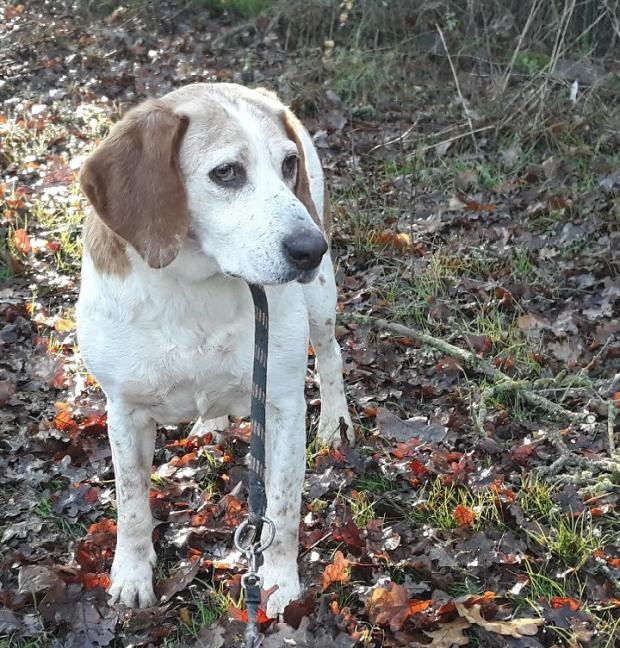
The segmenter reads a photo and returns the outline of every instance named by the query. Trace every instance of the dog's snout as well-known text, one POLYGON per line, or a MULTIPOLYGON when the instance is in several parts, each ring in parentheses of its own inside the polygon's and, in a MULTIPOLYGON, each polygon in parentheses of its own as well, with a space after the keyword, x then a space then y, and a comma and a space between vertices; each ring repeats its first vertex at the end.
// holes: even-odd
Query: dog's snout
POLYGON ((319 265, 324 254, 327 250, 328 246, 323 236, 320 232, 307 229, 301 229, 287 236, 283 241, 283 245, 286 256, 298 270, 305 271, 313 270, 319 265))

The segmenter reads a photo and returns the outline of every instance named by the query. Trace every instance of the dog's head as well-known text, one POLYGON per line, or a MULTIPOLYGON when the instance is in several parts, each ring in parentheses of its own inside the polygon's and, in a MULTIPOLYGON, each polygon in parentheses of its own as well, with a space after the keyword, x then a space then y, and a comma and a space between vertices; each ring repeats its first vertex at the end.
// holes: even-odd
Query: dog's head
POLYGON ((222 272, 257 284, 282 283, 294 280, 305 282, 313 279, 327 246, 310 192, 310 183, 300 127, 293 115, 272 95, 229 84, 197 84, 174 92, 160 100, 149 100, 127 113, 86 162, 81 172, 81 184, 98 215, 109 228, 134 248, 150 267, 161 268, 173 262, 189 235, 222 272))

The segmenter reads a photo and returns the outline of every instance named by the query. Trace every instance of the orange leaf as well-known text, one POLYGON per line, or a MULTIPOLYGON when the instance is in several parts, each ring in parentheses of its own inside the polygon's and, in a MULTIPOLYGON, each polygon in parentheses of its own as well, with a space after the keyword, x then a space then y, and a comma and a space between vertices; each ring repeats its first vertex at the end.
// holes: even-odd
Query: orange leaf
POLYGON ((84 590, 88 591, 100 586, 105 589, 108 589, 111 583, 108 573, 82 573, 82 581, 84 586, 84 590))
POLYGON ((463 603, 467 608, 471 608, 475 605, 481 605, 489 602, 495 599, 495 593, 492 591, 485 591, 483 595, 470 597, 463 603))
POLYGON ((369 237, 369 241, 374 244, 386 246, 390 245, 396 249, 409 249, 412 243, 410 235, 402 232, 400 233, 385 230, 380 232, 372 232, 369 237))
POLYGON ((496 204, 488 204, 480 203, 476 201, 469 201, 465 200, 465 210, 472 211, 482 211, 490 213, 494 212, 496 208, 496 204))
POLYGON ((620 391, 613 393, 612 399, 614 402, 615 403, 616 407, 620 409, 620 391))
POLYGON ((470 526, 474 523, 476 518, 475 513, 466 507, 462 505, 457 505, 454 511, 453 516, 459 527, 463 527, 470 526))
POLYGON ((30 241, 27 233, 25 229, 16 229, 13 234, 13 242, 16 249, 20 252, 24 254, 28 254, 31 249, 30 241))
POLYGON ((350 581, 350 562, 346 559, 341 551, 337 551, 334 557, 334 562, 326 566, 323 576, 323 590, 326 590, 333 582, 340 582, 344 583, 350 581))
POLYGON ((418 476, 423 476, 429 473, 428 468, 424 464, 416 460, 412 460, 409 465, 410 469, 418 476))
POLYGON ((569 597, 552 597, 550 602, 552 607, 556 609, 561 608, 565 606, 569 606, 572 611, 576 611, 580 609, 581 605, 578 601, 573 598, 569 597))
POLYGON ((78 429, 78 425, 76 421, 72 418, 71 413, 66 409, 58 412, 54 419, 54 424, 57 429, 64 431, 74 431, 78 429))
POLYGON ((608 560, 607 558, 607 563, 611 566, 615 568, 620 568, 620 558, 609 558, 608 560))
POLYGON ((105 518, 90 525, 88 529, 88 535, 94 535, 100 533, 109 533, 115 535, 117 532, 117 526, 115 521, 109 518, 105 518))
MULTIPOLYGON (((261 603, 258 612, 257 619, 259 623, 266 623, 273 620, 267 616, 265 611, 267 602, 272 593, 278 589, 277 584, 266 590, 261 590, 261 603)), ((248 622, 248 614, 246 610, 231 603, 228 608, 228 613, 233 619, 245 622, 248 622)))
POLYGON ((375 405, 368 405, 364 406, 362 411, 366 416, 371 417, 376 417, 376 416, 378 412, 378 407, 375 405))

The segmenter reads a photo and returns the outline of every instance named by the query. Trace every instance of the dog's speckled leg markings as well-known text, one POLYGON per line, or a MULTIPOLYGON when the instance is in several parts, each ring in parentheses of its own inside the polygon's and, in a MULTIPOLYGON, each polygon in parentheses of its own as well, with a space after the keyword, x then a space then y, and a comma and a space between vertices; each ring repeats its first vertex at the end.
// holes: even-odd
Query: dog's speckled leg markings
POLYGON ((117 544, 111 574, 111 584, 109 591, 112 603, 120 602, 128 606, 150 607, 157 602, 153 590, 152 571, 156 558, 152 542, 152 519, 149 502, 150 479, 155 441, 155 423, 148 415, 120 404, 108 401, 108 429, 115 475, 118 516, 117 544))
POLYGON ((267 614, 273 617, 282 612, 288 603, 300 597, 301 589, 297 566, 299 535, 299 519, 305 467, 305 402, 301 399, 293 397, 279 408, 268 405, 266 415, 267 445, 267 462, 266 483, 267 505, 266 516, 273 521, 276 529, 275 539, 270 548, 265 552, 263 565, 260 570, 264 580, 263 588, 266 590, 277 584, 278 588, 269 598, 267 604, 267 614))
POLYGON ((320 441, 326 445, 339 445, 341 440, 339 423, 341 416, 347 426, 347 436, 350 443, 354 442, 354 430, 347 406, 342 375, 343 365, 340 348, 335 336, 337 294, 333 267, 330 259, 327 255, 321 263, 317 280, 303 287, 308 310, 311 342, 315 351, 320 385, 321 407, 319 426, 317 434, 320 441))

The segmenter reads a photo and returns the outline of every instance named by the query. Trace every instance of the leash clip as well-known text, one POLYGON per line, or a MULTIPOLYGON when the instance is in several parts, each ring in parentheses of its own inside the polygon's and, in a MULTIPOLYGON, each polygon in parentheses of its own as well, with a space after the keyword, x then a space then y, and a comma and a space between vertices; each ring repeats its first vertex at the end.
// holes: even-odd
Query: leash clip
POLYGON ((243 521, 237 528, 235 532, 233 541, 236 549, 245 555, 248 561, 255 560, 257 556, 263 553, 272 543, 275 537, 276 530, 275 525, 271 519, 262 515, 259 519, 262 527, 267 529, 267 534, 263 541, 254 542, 255 540, 259 526, 255 522, 251 522, 249 518, 243 521), (245 530, 250 530, 249 543, 244 545, 243 543, 245 530))

